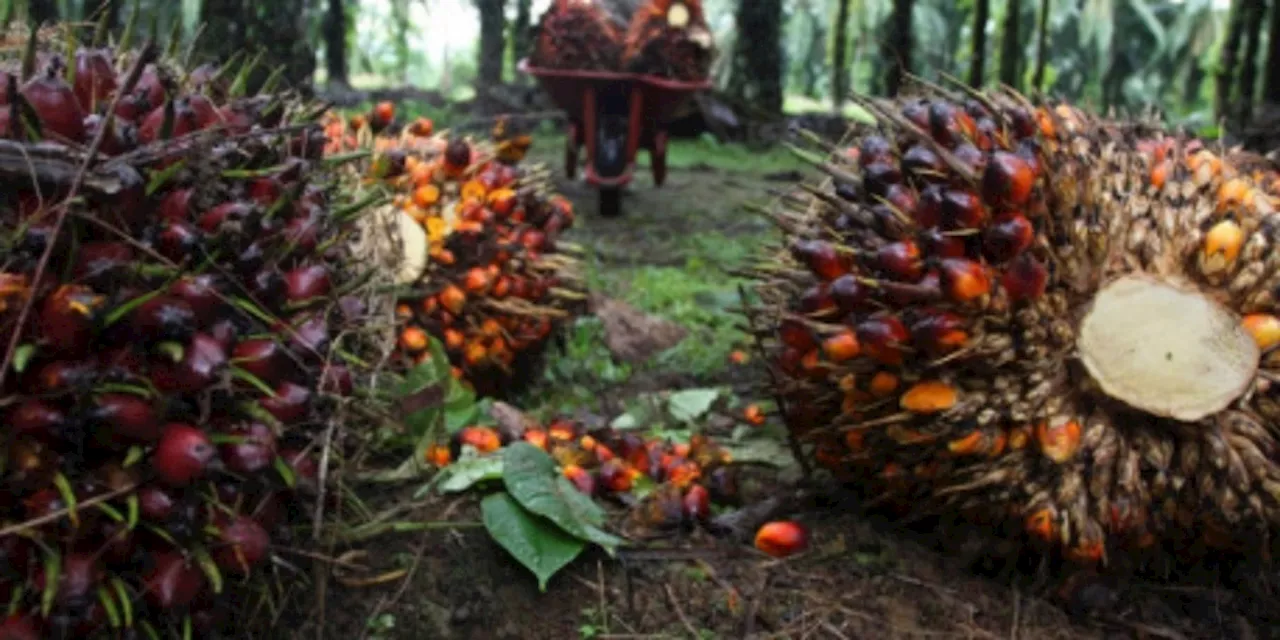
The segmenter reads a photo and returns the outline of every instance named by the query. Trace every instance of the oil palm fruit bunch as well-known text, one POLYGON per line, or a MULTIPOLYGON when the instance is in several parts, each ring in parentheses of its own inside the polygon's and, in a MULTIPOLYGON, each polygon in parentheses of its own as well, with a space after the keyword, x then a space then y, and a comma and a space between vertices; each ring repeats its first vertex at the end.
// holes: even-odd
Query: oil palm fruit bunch
POLYGON ((737 470, 728 451, 706 435, 696 434, 686 442, 677 442, 664 438, 644 437, 634 432, 608 428, 588 430, 581 423, 566 417, 556 417, 544 424, 528 424, 518 433, 487 426, 467 426, 455 433, 448 444, 429 447, 426 452, 427 462, 443 469, 458 458, 465 447, 472 447, 480 456, 491 455, 513 442, 524 441, 547 451, 559 465, 561 472, 579 492, 594 498, 606 499, 626 509, 623 526, 631 537, 658 536, 704 524, 711 515, 711 505, 736 506, 740 504, 737 470))
POLYGON ((534 38, 534 45, 529 61, 532 66, 552 69, 575 70, 616 71, 620 68, 623 43, 623 31, 600 7, 594 0, 556 0, 539 19, 534 38))
POLYGON ((627 71, 686 81, 701 81, 708 78, 715 53, 714 40, 708 27, 700 0, 649 0, 634 15, 626 35, 623 64, 627 71))
POLYGON ((71 637, 213 637, 232 609, 255 598, 250 585, 271 573, 273 543, 290 537, 296 517, 311 518, 310 495, 319 476, 311 428, 331 412, 335 397, 351 393, 351 371, 332 358, 344 312, 359 313, 357 301, 339 298, 349 275, 336 267, 338 239, 352 216, 338 209, 327 191, 322 130, 309 122, 308 107, 287 92, 242 95, 239 71, 201 67, 186 73, 154 46, 77 46, 66 32, 50 29, 17 47, 23 59, 0 58, 5 81, 0 158, 0 351, 0 595, 6 604, 0 637, 17 639, 71 637))
POLYGON ((387 266, 405 291, 395 309, 401 326, 396 345, 401 362, 408 366, 430 357, 429 339, 441 340, 456 373, 481 394, 500 396, 533 379, 542 354, 563 323, 582 313, 586 301, 578 261, 566 252, 576 249, 557 239, 574 221, 573 205, 564 197, 550 192, 545 167, 526 168, 503 161, 498 152, 512 141, 503 139, 498 145, 432 133, 427 127, 403 127, 398 135, 372 138, 375 156, 355 180, 384 187, 395 195, 384 211, 400 250, 383 254, 395 262, 387 266))
POLYGON ((1102 121, 1066 104, 1033 104, 1014 93, 989 94, 933 88, 907 100, 864 102, 879 121, 843 147, 808 138, 822 153, 798 150, 826 171, 821 183, 804 185, 767 212, 786 236, 777 253, 751 268, 762 300, 747 312, 771 367, 789 431, 813 462, 907 516, 946 515, 1001 529, 1057 561, 1100 567, 1154 568, 1209 552, 1267 553, 1280 520, 1280 405, 1276 348, 1280 343, 1280 254, 1272 249, 1280 228, 1273 201, 1254 178, 1207 144, 1150 126, 1102 121))

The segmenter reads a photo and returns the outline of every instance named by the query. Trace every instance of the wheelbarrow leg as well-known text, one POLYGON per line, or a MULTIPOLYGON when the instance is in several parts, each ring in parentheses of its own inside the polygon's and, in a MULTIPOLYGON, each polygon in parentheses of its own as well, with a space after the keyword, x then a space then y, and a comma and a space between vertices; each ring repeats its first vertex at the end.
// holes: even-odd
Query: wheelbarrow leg
POLYGON ((667 145, 668 137, 666 131, 659 131, 655 133, 650 152, 651 167, 655 185, 660 187, 664 185, 667 172, 667 145))
POLYGON ((568 179, 575 179, 579 160, 579 148, 581 144, 581 134, 579 126, 576 122, 570 122, 569 125, 564 159, 565 163, 565 172, 568 179))
POLYGON ((598 194, 598 212, 601 217, 610 218, 619 217, 622 213, 621 201, 622 199, 622 188, 615 186, 600 186, 598 194))

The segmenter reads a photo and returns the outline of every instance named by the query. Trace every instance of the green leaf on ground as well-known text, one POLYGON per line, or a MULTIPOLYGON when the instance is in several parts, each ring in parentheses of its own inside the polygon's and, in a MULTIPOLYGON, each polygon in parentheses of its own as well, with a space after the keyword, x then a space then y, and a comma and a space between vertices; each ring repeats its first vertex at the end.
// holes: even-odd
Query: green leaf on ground
POLYGON ((693 422, 703 417, 709 411, 716 400, 722 395, 718 389, 689 389, 672 393, 668 399, 668 410, 672 417, 681 422, 693 422))
POLYGON ((523 507, 535 514, 547 518, 574 536, 599 545, 612 555, 624 540, 603 530, 605 512, 587 496, 576 490, 570 481, 557 471, 555 461, 543 450, 527 442, 518 442, 507 447, 504 452, 504 467, 503 478, 506 489, 523 507))
POLYGON ((498 455, 492 455, 482 456, 477 454, 473 448, 467 448, 467 452, 462 455, 459 459, 442 470, 443 478, 438 484, 438 488, 441 493, 455 493, 465 491, 484 481, 499 480, 503 478, 503 458, 498 455))
POLYGON ((540 590, 545 592, 548 580, 580 554, 585 547, 583 540, 572 536, 547 519, 537 516, 524 509, 516 499, 506 492, 499 492, 486 497, 481 503, 483 523, 492 538, 518 561, 532 572, 538 580, 540 590))

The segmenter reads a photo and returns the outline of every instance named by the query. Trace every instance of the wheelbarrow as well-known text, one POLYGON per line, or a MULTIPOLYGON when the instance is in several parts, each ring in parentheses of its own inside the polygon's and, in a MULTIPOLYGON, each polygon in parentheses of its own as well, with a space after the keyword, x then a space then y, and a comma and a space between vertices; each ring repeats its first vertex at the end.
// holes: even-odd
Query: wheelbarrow
POLYGON ((666 157, 668 136, 665 128, 679 107, 696 92, 711 87, 711 81, 693 82, 677 81, 650 75, 615 72, 566 70, 535 67, 522 60, 518 69, 537 79, 541 87, 568 116, 569 126, 564 160, 566 174, 571 179, 576 176, 581 148, 586 150, 585 175, 587 182, 598 189, 600 216, 611 217, 621 215, 621 189, 632 180, 637 153, 642 148, 649 150, 653 178, 657 186, 664 185, 667 171, 666 157))

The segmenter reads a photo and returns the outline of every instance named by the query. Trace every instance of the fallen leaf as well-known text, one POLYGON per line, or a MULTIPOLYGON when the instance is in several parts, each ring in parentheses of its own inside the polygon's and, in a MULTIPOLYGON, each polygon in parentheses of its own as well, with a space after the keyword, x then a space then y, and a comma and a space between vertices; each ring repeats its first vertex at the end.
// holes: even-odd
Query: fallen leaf
POLYGON ((679 344, 688 335, 688 330, 682 326, 659 317, 647 314, 622 301, 595 296, 592 303, 593 310, 604 326, 605 342, 608 349, 618 360, 631 364, 638 364, 679 344))

